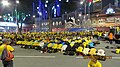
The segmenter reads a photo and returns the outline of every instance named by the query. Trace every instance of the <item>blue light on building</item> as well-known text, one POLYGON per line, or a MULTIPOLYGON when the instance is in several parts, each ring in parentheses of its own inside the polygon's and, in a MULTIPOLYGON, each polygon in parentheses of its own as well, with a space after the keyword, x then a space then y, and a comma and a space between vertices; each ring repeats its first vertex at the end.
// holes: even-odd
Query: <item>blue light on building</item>
POLYGON ((59 17, 60 15, 60 4, 58 0, 56 0, 55 3, 54 7, 51 9, 54 9, 54 17, 59 17), (56 15, 55 16, 55 14, 56 14, 56 15))
POLYGON ((57 17, 56 12, 57 12, 55 8, 54 10, 54 17, 57 17))
POLYGON ((47 16, 48 16, 46 12, 47 8, 47 4, 42 2, 41 0, 38 0, 38 7, 37 7, 39 18, 42 18, 40 19, 44 20, 48 18, 47 16))

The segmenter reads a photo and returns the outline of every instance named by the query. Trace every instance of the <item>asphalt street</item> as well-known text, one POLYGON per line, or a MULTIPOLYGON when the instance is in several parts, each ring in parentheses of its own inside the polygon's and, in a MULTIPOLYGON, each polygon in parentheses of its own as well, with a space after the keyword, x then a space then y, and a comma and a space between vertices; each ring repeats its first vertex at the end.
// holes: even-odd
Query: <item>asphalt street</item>
MULTIPOLYGON (((66 56, 61 53, 54 53, 48 54, 50 53, 40 53, 39 51, 32 49, 24 49, 19 47, 21 46, 14 46, 15 50, 14 54, 15 56, 14 63, 14 67, 87 67, 87 66, 89 59, 82 59, 82 57, 80 56, 66 56)), ((110 52, 116 49, 105 49, 105 45, 106 46, 116 47, 114 46, 117 44, 111 45, 105 41, 101 41, 99 45, 96 46, 97 49, 104 49, 106 51, 106 55, 109 56, 115 57, 112 59, 108 59, 105 61, 99 61, 102 63, 103 67, 119 67, 120 65, 120 54, 117 54, 110 52)), ((0 62, 0 67, 2 67, 2 62, 0 62)), ((117 45, 119 45, 118 43, 117 45)))

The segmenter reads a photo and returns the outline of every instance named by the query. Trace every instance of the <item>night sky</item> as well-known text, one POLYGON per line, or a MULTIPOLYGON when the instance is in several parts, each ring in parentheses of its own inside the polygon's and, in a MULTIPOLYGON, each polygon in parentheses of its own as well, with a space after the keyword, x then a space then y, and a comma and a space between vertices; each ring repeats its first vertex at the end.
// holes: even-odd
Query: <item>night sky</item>
MULTIPOLYGON (((62 8, 61 12, 62 14, 66 12, 71 12, 75 10, 76 8, 77 10, 77 3, 80 1, 76 0, 68 0, 71 2, 67 3, 65 1, 67 0, 62 0, 61 5, 61 10, 62 8)), ((20 1, 19 10, 21 10, 25 12, 26 13, 32 13, 32 4, 33 2, 37 2, 39 0, 18 0, 20 1)), ((49 0, 49 3, 53 3, 55 1, 53 0, 49 0)), ((45 0, 42 0, 40 1, 45 2, 45 0)))
MULTIPOLYGON (((80 6, 79 2, 81 1, 79 0, 69 0, 69 3, 66 3, 66 0, 62 0, 61 5, 61 14, 65 13, 66 12, 71 12, 79 8, 80 6)), ((18 4, 18 9, 19 11, 27 13, 27 14, 32 13, 32 4, 33 2, 37 2, 39 0, 19 0, 20 2, 19 6, 18 4)), ((11 8, 4 9, 4 10, 3 12, 3 8, 0 9, 1 13, 6 11, 12 11, 14 9, 13 5, 15 4, 13 4, 9 7, 11 8)), ((102 6, 106 6, 107 4, 108 3, 112 2, 112 4, 114 0, 103 0, 104 2, 103 1, 104 5, 102 6), (110 2, 108 2, 108 1, 109 1, 110 2)), ((56 0, 49 0, 49 3, 52 3, 56 0)), ((15 3, 15 0, 9 0, 10 2, 14 1, 15 3)), ((43 2, 45 2, 45 0, 40 0, 43 2)), ((0 4, 0 6, 1 8, 2 6, 0 4)), ((119 1, 120 1, 120 0, 117 0, 119 1)), ((1 1, 2 0, 0 0, 0 1, 1 1)))
MULTIPOLYGON (((66 4, 66 0, 62 0, 62 2, 60 2, 61 8, 61 15, 65 13, 66 11, 67 13, 77 10, 75 9, 79 9, 81 7, 80 4, 80 0, 69 0, 68 4, 67 2, 66 4)), ((20 2, 21 3, 17 6, 17 10, 21 11, 19 12, 24 12, 26 14, 32 14, 32 3, 34 2, 38 3, 38 0, 19 0, 20 2)), ((12 5, 11 5, 8 7, 3 8, 2 5, 1 3, 0 5, 0 15, 3 15, 1 14, 6 13, 14 11, 15 7, 15 3, 14 5, 15 0, 9 0, 9 3, 10 1, 12 5)), ((112 4, 114 0, 103 0, 104 2, 103 3, 104 5, 102 6, 105 6, 109 3, 111 2, 112 4), (108 1, 109 1, 109 2, 108 3, 108 1)), ((54 3, 55 0, 48 0, 50 5, 50 3, 54 3)), ((41 1, 45 3, 45 0, 41 0, 41 1)), ((119 2, 120 4, 120 0, 118 0, 119 2)), ((0 1, 1 1, 2 0, 0 0, 0 1)), ((84 5, 83 4, 83 6, 84 6, 84 5)), ((36 8, 37 8, 37 7, 36 6, 36 8)))

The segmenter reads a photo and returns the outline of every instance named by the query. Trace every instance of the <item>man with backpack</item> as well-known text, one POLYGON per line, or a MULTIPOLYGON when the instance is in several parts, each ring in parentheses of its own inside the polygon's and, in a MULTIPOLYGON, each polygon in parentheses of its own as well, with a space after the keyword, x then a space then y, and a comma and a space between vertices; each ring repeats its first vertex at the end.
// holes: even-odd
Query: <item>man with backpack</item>
POLYGON ((13 47, 9 45, 10 43, 8 39, 3 39, 3 41, 2 39, 3 43, 0 47, 0 52, 1 58, 0 58, 2 61, 4 67, 13 67, 13 63, 14 55, 11 53, 15 50, 14 49, 13 47))

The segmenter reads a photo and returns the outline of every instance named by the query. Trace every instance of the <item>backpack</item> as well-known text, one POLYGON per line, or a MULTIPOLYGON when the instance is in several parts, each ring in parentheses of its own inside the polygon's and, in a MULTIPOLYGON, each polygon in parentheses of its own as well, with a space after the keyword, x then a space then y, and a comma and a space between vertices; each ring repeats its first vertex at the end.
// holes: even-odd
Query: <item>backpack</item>
POLYGON ((14 56, 11 52, 7 50, 7 46, 5 46, 2 52, 1 56, 1 60, 6 61, 11 61, 14 57, 14 56))

